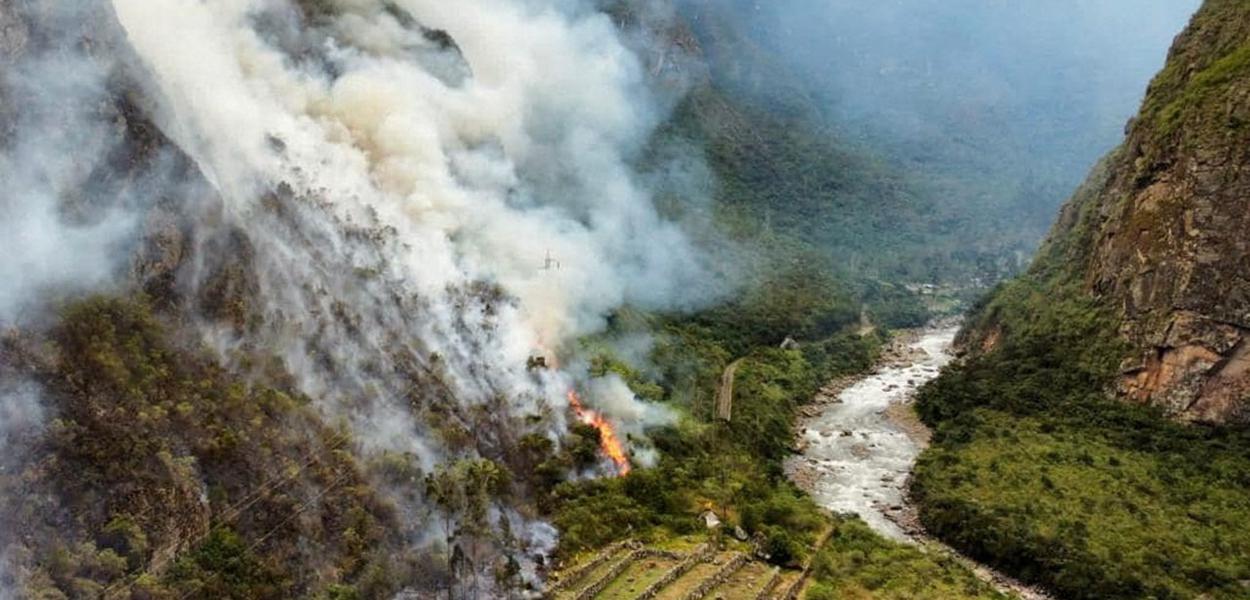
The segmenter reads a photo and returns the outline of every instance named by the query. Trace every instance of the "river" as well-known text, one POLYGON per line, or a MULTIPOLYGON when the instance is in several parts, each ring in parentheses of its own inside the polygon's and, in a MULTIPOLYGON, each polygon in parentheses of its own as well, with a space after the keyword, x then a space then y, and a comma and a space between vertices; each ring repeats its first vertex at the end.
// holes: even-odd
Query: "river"
POLYGON ((906 481, 925 442, 925 433, 917 427, 908 427, 900 407, 908 403, 917 388, 937 376, 941 368, 953 360, 950 351, 958 327, 947 325, 902 334, 903 340, 887 350, 877 370, 857 381, 835 383, 822 394, 801 422, 800 454, 791 457, 786 464, 787 473, 821 505, 834 512, 856 514, 880 533, 897 540, 907 540, 911 537, 892 519, 904 511, 906 481))
POLYGON ((1045 592, 1027 585, 968 558, 925 534, 906 499, 906 484, 918 456, 928 443, 929 432, 909 408, 917 389, 938 376, 942 368, 953 360, 952 347, 959 326, 947 323, 899 334, 883 354, 877 368, 870 374, 829 383, 805 411, 797 437, 800 452, 788 459, 785 466, 788 476, 822 506, 836 513, 857 515, 880 534, 899 541, 915 543, 950 554, 999 591, 1024 600, 1055 600, 1045 592))

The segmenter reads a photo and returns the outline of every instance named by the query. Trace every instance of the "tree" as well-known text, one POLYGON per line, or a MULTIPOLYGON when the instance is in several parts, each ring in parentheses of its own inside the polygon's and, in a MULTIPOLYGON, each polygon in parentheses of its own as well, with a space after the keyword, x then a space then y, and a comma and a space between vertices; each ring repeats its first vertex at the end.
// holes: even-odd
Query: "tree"
MULTIPOLYGON (((486 459, 462 459, 426 477, 426 495, 442 510, 448 549, 448 568, 454 580, 457 573, 467 569, 470 573, 472 596, 477 599, 479 589, 479 565, 483 549, 495 541, 489 518, 490 509, 494 499, 506 493, 512 484, 509 472, 496 462, 486 459)), ((448 598, 454 596, 454 581, 448 583, 448 598)))

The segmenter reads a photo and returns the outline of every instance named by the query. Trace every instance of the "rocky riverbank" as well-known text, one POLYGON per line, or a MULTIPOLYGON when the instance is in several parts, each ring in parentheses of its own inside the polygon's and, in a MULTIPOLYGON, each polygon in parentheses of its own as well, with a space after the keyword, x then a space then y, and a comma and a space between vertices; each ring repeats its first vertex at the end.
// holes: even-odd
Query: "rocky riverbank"
POLYGON ((883 351, 876 367, 866 374, 834 380, 822 388, 811 405, 804 408, 796 433, 795 456, 787 461, 786 468, 789 478, 832 512, 855 514, 883 535, 954 556, 985 581, 1024 600, 1052 600, 1050 596, 961 555, 928 535, 922 526, 916 509, 907 500, 907 487, 916 458, 928 446, 931 434, 912 409, 915 391, 940 373, 941 369, 953 359, 950 349, 959 325, 954 321, 935 324, 925 329, 900 332, 883 351))
POLYGON ((927 432, 919 421, 908 417, 910 410, 907 405, 916 389, 936 376, 952 358, 948 351, 957 330, 957 323, 943 323, 921 330, 902 332, 884 349, 876 367, 869 374, 835 380, 826 385, 802 413, 795 443, 796 456, 787 461, 787 473, 799 486, 807 491, 822 505, 836 512, 856 514, 884 535, 901 540, 909 538, 907 532, 895 523, 895 515, 904 510, 905 484, 917 456, 927 443, 927 432))

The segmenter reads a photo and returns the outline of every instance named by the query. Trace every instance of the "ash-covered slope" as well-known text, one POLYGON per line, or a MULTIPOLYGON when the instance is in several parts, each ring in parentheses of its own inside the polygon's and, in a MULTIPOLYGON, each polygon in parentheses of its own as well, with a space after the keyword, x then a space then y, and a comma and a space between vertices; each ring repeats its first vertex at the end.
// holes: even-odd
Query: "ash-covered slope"
POLYGON ((586 387, 588 403, 628 435, 626 450, 645 449, 644 426, 665 414, 641 405, 615 375, 593 378, 578 368, 545 369, 572 339, 599 329, 607 312, 626 302, 649 309, 690 307, 713 294, 701 257, 675 223, 661 219, 631 166, 670 103, 605 14, 575 3, 378 1, 218 3, 103 0, 63 6, 21 1, 0 3, 0 116, 2 233, 16 242, 0 260, 0 324, 7 332, 0 354, 3 465, 0 594, 56 598, 135 593, 152 597, 387 597, 397 592, 492 595, 506 589, 537 589, 556 534, 533 506, 534 490, 568 478, 613 474, 614 464, 569 436, 569 389, 586 387))
MULTIPOLYGON (((1123 364, 1117 391, 1129 400, 1161 406, 1181 419, 1211 422, 1244 421, 1250 413, 1250 210, 1250 36, 1250 6, 1234 0, 1208 0, 1176 41, 1164 70, 1151 84, 1140 115, 1130 123, 1125 143, 1102 161, 1063 212, 1029 277, 1044 280, 1056 290, 1069 281, 1113 311, 1133 355, 1123 364)), ((993 347, 1000 336, 1011 334, 993 314, 967 335, 973 346, 993 347)))

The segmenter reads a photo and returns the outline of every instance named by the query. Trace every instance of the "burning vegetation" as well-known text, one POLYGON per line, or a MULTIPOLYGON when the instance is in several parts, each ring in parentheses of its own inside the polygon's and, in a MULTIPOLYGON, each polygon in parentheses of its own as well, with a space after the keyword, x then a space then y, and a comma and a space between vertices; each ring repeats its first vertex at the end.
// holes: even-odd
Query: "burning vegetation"
POLYGON ((570 406, 581 422, 596 429, 599 434, 601 451, 615 464, 618 476, 626 476, 631 470, 631 465, 623 444, 610 422, 598 412, 586 407, 575 390, 570 390, 567 394, 570 406))

